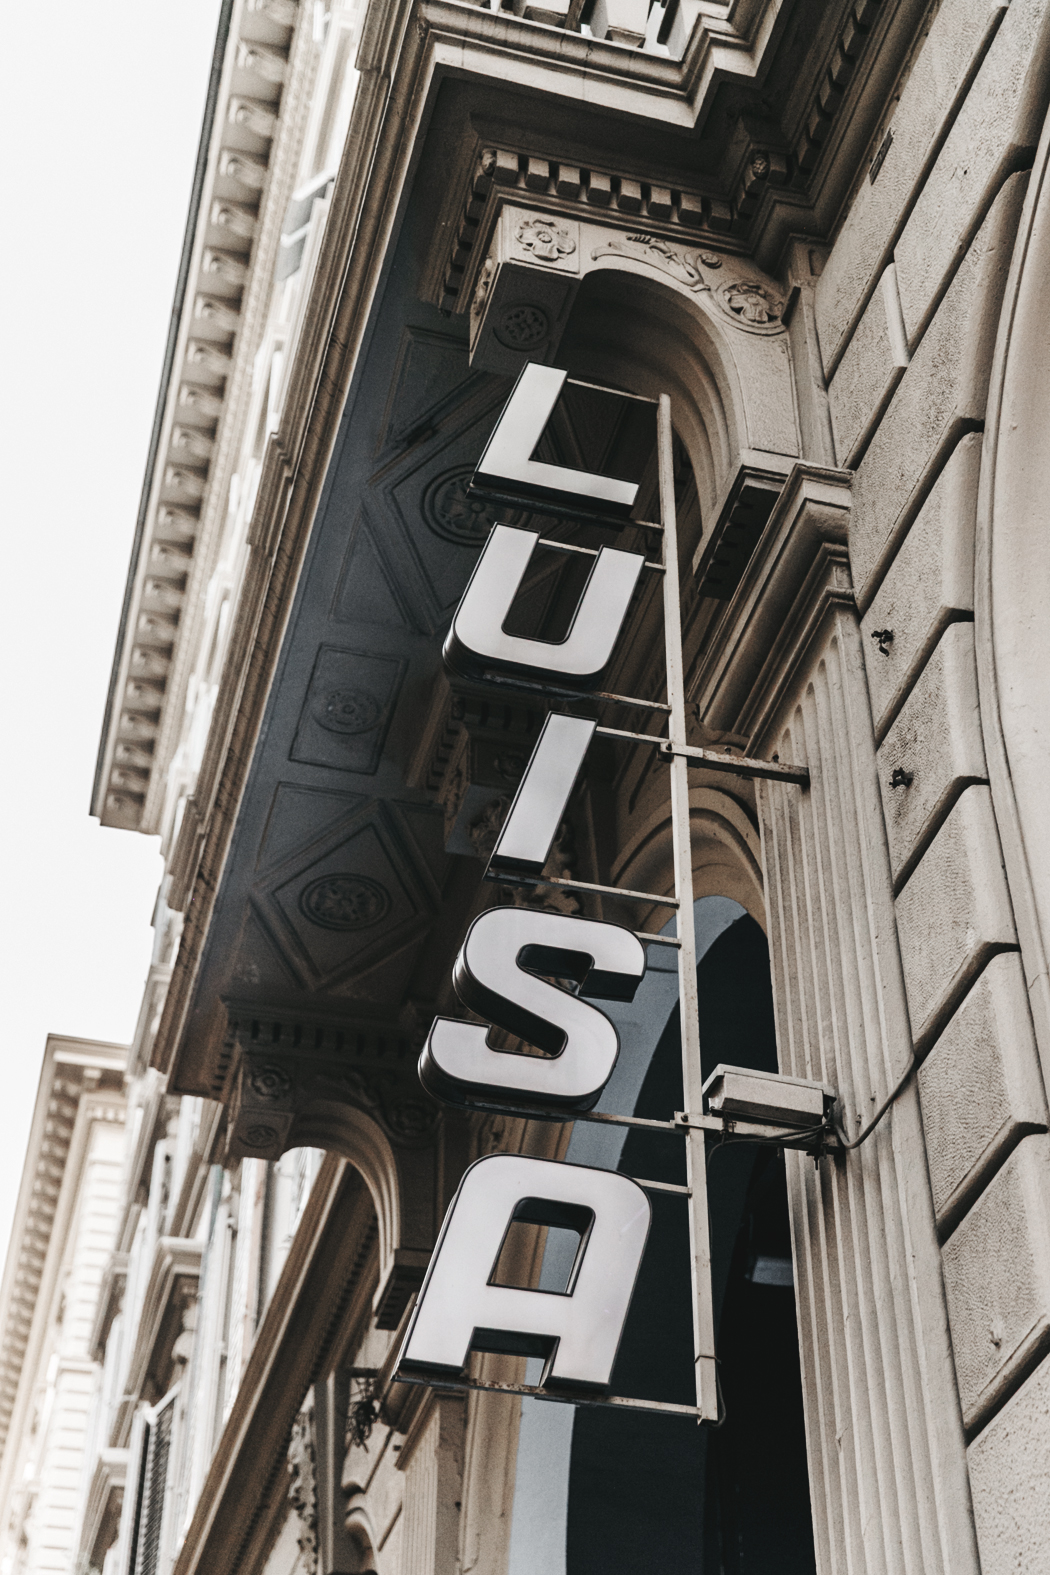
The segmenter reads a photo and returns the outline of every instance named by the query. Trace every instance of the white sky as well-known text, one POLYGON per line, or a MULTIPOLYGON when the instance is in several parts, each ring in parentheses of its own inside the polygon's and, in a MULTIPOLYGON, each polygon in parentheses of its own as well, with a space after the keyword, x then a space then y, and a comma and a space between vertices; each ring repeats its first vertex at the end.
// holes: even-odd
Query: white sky
POLYGON ((3 478, 2 549, 6 577, 0 631, 0 731, 7 753, 0 779, 0 959, 5 1047, 2 1095, 6 1115, 0 1147, 0 1251, 6 1247, 47 1032, 127 1042, 133 1030, 150 952, 150 917, 162 870, 155 839, 100 827, 88 814, 95 757, 174 288, 220 0, 53 0, 7 7, 4 34, 7 64, 0 104, 0 195, 4 216, 0 287, 4 324, 0 414, 0 472, 3 478))

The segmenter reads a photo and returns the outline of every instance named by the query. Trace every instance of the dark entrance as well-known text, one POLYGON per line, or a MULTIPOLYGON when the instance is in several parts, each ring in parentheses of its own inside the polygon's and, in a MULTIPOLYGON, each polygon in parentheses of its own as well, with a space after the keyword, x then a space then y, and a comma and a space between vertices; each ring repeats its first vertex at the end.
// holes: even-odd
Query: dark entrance
MULTIPOLYGON (((709 1140, 708 1165, 718 1357, 725 1418, 718 1430, 652 1414, 634 1415, 596 1408, 578 1408, 573 1426, 567 1529, 566 1575, 813 1575, 814 1563, 784 1164, 776 1151, 747 1146, 718 1149, 709 1140)), ((687 1220, 680 1199, 655 1194, 653 1228, 613 1379, 614 1392, 693 1402, 687 1220)), ((760 927, 746 914, 721 932, 698 967, 705 1077, 719 1061, 777 1071, 768 953, 760 927)), ((664 1117, 682 1102, 680 1038, 676 1006, 659 1039, 635 1107, 638 1115, 664 1117)), ((630 1175, 675 1182, 685 1180, 681 1144, 661 1134, 630 1132, 618 1167, 630 1175)))

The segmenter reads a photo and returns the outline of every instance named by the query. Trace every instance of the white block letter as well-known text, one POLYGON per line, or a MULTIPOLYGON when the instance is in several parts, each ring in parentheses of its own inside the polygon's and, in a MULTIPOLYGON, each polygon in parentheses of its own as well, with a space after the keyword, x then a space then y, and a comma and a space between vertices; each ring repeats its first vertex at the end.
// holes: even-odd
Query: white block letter
POLYGON ((599 999, 632 1000, 646 969, 645 948, 632 932, 612 924, 539 910, 502 907, 485 910, 470 927, 455 964, 454 985, 462 1002, 494 1024, 547 1052, 547 1059, 489 1048, 487 1027, 440 1017, 435 1020, 420 1059, 418 1075, 428 1090, 447 1102, 463 1104, 471 1096, 513 1105, 515 1099, 559 1111, 592 1109, 615 1066, 620 1046, 616 1029, 602 1011, 529 970, 575 980, 582 994, 599 999))
POLYGON ((566 512, 627 522, 638 492, 637 484, 537 461, 531 458, 560 396, 568 373, 559 369, 530 362, 524 366, 479 463, 474 478, 475 487, 507 501, 533 500, 537 506, 549 505, 554 512, 566 512))
POLYGON ((489 668, 586 688, 596 686, 609 659, 627 613, 644 561, 641 555, 603 547, 598 553, 566 638, 559 643, 506 634, 504 628, 540 534, 497 524, 492 530, 457 609, 443 649, 444 660, 452 670, 467 678, 481 678, 489 668))
POLYGON ((402 1348, 399 1367, 435 1378, 463 1373, 471 1349, 546 1356, 542 1384, 608 1387, 648 1233, 652 1211, 647 1196, 635 1182, 619 1173, 501 1153, 478 1160, 466 1172, 447 1215, 402 1348), (504 1237, 514 1219, 578 1229, 583 1240, 565 1293, 517 1289, 492 1283, 504 1237))
POLYGON ((491 869, 539 875, 545 865, 596 726, 595 721, 551 713, 547 717, 490 859, 491 869))

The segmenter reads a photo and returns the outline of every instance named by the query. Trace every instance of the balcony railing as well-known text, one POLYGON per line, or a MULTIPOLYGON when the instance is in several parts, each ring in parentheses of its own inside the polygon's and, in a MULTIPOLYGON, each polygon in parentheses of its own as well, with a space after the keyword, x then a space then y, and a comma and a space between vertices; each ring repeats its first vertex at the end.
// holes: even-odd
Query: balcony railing
POLYGON ((526 0, 475 0, 482 8, 496 12, 509 12, 526 20, 549 25, 625 46, 662 54, 677 54, 676 41, 679 0, 545 0, 540 4, 533 4, 526 0))

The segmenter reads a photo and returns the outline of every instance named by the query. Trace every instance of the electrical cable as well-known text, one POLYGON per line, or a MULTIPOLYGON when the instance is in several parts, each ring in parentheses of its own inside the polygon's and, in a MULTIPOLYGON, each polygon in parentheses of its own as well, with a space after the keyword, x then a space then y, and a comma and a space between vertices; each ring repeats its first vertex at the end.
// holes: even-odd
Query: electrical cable
POLYGON ((859 1147, 870 1136, 919 1066, 917 1054, 913 1051, 904 1070, 893 1088, 867 1125, 852 1139, 847 1138, 843 1129, 837 1121, 833 1123, 835 1135, 844 1150, 851 1151, 859 1147))

